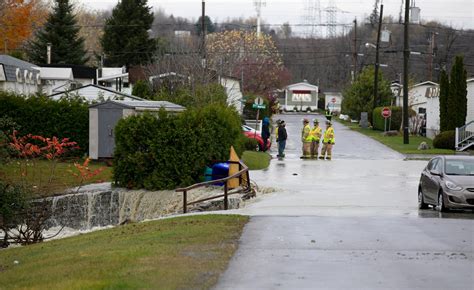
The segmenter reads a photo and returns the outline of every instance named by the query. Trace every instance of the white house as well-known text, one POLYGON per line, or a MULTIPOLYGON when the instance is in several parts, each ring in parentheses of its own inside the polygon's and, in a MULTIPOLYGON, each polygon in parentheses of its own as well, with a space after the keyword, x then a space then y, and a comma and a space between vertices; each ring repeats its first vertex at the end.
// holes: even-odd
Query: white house
POLYGON ((341 92, 333 91, 326 91, 324 92, 325 98, 325 108, 329 108, 330 111, 340 113, 343 99, 343 96, 341 92))
POLYGON ((131 94, 132 90, 132 86, 129 81, 129 74, 126 70, 126 67, 104 67, 98 69, 98 76, 97 78, 98 84, 104 87, 113 88, 117 91, 119 91, 127 94, 131 94))
MULTIPOLYGON (((410 108, 411 108, 418 113, 423 113, 427 107, 427 96, 434 90, 439 90, 439 84, 430 81, 426 81, 415 85, 409 88, 408 97, 408 101, 410 108)), ((402 107, 403 107, 403 93, 396 97, 396 105, 402 107)), ((399 89, 403 89, 401 85, 399 89)))
POLYGON ((13 92, 17 94, 30 95, 40 92, 41 83, 40 72, 35 65, 7 55, 0 55, 0 91, 6 91, 13 92))
MULTIPOLYGON (((426 114, 426 133, 428 138, 433 138, 439 133, 440 129, 440 116, 439 93, 439 89, 432 89, 427 93, 426 114)), ((474 78, 472 78, 467 80, 467 109, 466 124, 474 120, 474 78)))
POLYGON ((219 82, 225 89, 227 96, 227 104, 230 106, 236 107, 235 108, 239 114, 243 114, 243 95, 240 87, 240 83, 239 80, 234 78, 230 77, 221 76, 219 82))
POLYGON ((318 109, 318 104, 319 90, 318 86, 313 85, 308 83, 307 81, 302 82, 290 85, 285 88, 285 100, 284 104, 281 104, 283 110, 288 111, 310 111, 308 110, 314 111, 318 109))
POLYGON ((87 102, 91 103, 100 102, 108 100, 118 100, 129 101, 144 100, 140 98, 123 92, 119 92, 106 87, 99 86, 99 85, 90 84, 85 86, 68 90, 68 91, 61 92, 50 95, 49 97, 55 100, 58 100, 65 97, 79 97, 84 98, 87 102))
POLYGON ((71 68, 42 67, 36 67, 40 72, 41 78, 42 92, 48 95, 69 90, 74 82, 74 78, 73 73, 71 68))

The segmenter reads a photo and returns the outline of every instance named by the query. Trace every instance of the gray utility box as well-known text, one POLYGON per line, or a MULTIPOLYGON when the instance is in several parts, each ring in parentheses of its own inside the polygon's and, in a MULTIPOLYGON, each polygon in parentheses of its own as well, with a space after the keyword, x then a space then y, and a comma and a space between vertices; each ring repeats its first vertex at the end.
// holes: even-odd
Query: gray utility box
POLYGON ((132 115, 139 114, 145 111, 157 112, 163 108, 168 112, 173 112, 177 113, 185 110, 185 108, 179 105, 165 101, 129 101, 109 100, 102 103, 91 105, 89 108, 89 155, 91 159, 108 158, 112 158, 115 146, 115 127, 119 120, 125 117, 132 115))

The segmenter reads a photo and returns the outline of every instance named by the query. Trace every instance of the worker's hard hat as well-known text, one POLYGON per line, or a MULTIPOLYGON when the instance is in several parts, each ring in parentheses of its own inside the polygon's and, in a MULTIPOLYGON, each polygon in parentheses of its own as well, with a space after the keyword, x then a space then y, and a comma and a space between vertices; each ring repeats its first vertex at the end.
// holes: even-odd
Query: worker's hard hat
POLYGON ((318 119, 314 119, 313 122, 314 123, 319 123, 319 120, 318 119))
POLYGON ((332 122, 330 121, 326 121, 326 125, 332 125, 332 122))
POLYGON ((309 120, 306 118, 304 118, 303 121, 305 123, 309 123, 309 120))

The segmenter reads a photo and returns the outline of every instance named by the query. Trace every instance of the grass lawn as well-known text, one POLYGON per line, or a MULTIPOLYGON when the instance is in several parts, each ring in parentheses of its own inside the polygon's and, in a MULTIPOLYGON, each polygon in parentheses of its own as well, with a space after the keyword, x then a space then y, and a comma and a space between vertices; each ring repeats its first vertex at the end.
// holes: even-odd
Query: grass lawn
POLYGON ((268 153, 262 152, 249 151, 245 151, 242 156, 242 161, 248 166, 250 170, 259 170, 264 169, 268 167, 270 163, 271 157, 268 153))
MULTIPOLYGON (((55 170, 55 176, 50 184, 48 184, 48 179, 50 175, 50 163, 46 160, 37 160, 34 168, 31 166, 28 167, 28 173, 27 177, 28 183, 39 187, 39 192, 46 192, 47 195, 53 195, 59 193, 68 188, 80 185, 80 181, 77 177, 73 176, 71 171, 78 173, 77 169, 74 166, 73 162, 59 162, 55 170)), ((6 164, 0 166, 0 179, 7 181, 17 182, 21 180, 20 169, 17 161, 14 160, 6 164)), ((93 162, 89 164, 90 171, 93 171, 102 167, 105 169, 100 174, 84 183, 89 183, 110 181, 112 178, 112 168, 102 163, 95 163, 93 162)), ((77 162, 82 164, 83 160, 77 162)))
POLYGON ((24 247, 0 250, 0 288, 5 289, 172 289, 207 289, 213 286, 222 272, 226 269, 228 262, 237 248, 237 242, 249 217, 233 215, 199 215, 126 225, 111 229, 24 247))
POLYGON ((337 120, 340 123, 348 127, 353 130, 361 133, 372 138, 389 147, 403 154, 431 154, 435 155, 440 154, 453 154, 456 152, 453 150, 443 149, 439 149, 433 148, 433 143, 431 139, 425 137, 415 136, 409 136, 409 144, 403 144, 403 135, 395 136, 383 136, 383 132, 369 129, 361 129, 357 123, 352 123, 347 121, 337 120), (423 150, 417 150, 418 147, 421 142, 425 142, 433 149, 423 150))

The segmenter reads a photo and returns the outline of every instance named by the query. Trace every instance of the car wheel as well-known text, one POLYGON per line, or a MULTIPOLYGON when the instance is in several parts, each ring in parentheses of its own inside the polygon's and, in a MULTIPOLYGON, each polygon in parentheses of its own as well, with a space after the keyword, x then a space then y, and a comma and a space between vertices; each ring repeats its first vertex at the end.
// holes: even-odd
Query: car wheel
POLYGON ((418 208, 421 209, 427 209, 428 207, 428 203, 427 205, 424 201, 424 197, 421 187, 420 187, 418 191, 418 208))
POLYGON ((439 195, 438 196, 438 204, 437 208, 439 212, 444 212, 448 211, 448 210, 445 205, 444 198, 444 196, 442 192, 440 191, 439 195))
POLYGON ((260 144, 257 143, 256 148, 255 146, 255 151, 258 152, 262 151, 261 150, 261 148, 260 144))

